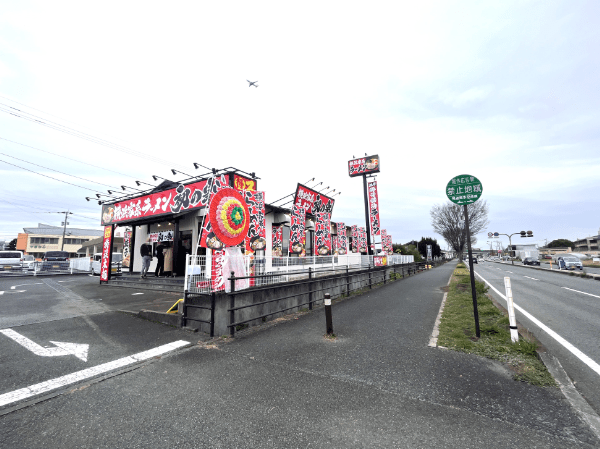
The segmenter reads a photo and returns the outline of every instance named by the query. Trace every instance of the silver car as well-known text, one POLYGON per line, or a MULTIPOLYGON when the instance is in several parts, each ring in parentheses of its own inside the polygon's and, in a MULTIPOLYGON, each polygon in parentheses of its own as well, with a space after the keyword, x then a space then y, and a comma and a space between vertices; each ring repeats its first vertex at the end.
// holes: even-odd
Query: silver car
POLYGON ((578 257, 572 256, 561 256, 557 258, 557 262, 560 269, 573 270, 578 269, 583 270, 583 266, 581 262, 578 257))

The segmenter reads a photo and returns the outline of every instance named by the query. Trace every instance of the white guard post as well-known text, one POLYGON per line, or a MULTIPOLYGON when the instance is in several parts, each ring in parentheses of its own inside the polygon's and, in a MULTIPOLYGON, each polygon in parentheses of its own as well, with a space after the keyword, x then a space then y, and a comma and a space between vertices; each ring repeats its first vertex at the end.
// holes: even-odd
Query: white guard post
POLYGON ((514 309, 514 305, 510 277, 504 277, 505 289, 506 293, 508 310, 509 316, 509 322, 511 337, 512 342, 518 342, 518 333, 515 314, 514 309))

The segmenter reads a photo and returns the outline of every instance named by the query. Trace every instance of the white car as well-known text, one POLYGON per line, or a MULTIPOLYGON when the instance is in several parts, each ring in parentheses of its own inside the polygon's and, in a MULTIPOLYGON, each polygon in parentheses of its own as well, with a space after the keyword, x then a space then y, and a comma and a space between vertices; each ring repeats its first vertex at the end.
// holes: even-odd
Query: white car
POLYGON ((34 270, 36 261, 34 256, 32 255, 24 255, 23 258, 23 262, 22 264, 23 270, 27 270, 29 271, 34 270))
POLYGON ((21 271, 22 267, 23 259, 23 255, 22 251, 11 250, 9 251, 0 251, 0 271, 21 271))

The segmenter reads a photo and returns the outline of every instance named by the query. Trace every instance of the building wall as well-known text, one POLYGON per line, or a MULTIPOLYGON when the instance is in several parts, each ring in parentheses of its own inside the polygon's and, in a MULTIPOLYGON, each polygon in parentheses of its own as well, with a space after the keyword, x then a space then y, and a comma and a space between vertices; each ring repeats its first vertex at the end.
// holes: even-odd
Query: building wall
POLYGON ((27 238, 26 253, 34 255, 37 258, 42 258, 47 251, 62 250, 69 252, 71 254, 76 254, 81 247, 83 240, 88 241, 98 237, 94 235, 88 236, 65 236, 65 242, 79 241, 79 243, 65 243, 63 248, 61 248, 63 239, 61 234, 60 236, 49 234, 26 234, 27 238))

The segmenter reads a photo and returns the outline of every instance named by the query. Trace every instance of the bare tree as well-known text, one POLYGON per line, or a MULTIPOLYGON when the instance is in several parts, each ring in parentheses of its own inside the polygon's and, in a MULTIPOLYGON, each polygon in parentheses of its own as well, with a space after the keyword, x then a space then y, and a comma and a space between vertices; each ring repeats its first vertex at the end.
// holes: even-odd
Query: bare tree
MULTIPOLYGON (((435 231, 442 236, 455 252, 459 254, 461 258, 467 243, 467 236, 464 213, 464 206, 449 202, 442 205, 434 205, 430 212, 432 220, 432 225, 435 231)), ((485 228, 489 224, 488 217, 488 206, 486 201, 477 201, 474 203, 467 205, 471 238, 471 246, 478 242, 475 236, 485 228)))

